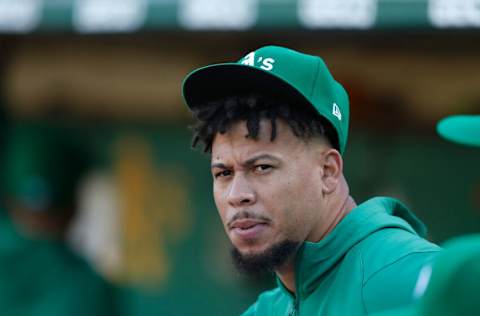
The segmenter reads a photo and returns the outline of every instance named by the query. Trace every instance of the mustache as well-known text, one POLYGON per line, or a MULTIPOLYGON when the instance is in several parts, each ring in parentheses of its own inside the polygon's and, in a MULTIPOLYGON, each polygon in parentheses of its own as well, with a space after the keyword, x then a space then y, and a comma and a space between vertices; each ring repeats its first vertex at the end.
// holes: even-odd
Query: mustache
POLYGON ((242 211, 237 213, 228 221, 227 226, 230 227, 234 221, 242 219, 251 219, 260 221, 268 223, 271 221, 270 219, 262 215, 249 211, 242 211))

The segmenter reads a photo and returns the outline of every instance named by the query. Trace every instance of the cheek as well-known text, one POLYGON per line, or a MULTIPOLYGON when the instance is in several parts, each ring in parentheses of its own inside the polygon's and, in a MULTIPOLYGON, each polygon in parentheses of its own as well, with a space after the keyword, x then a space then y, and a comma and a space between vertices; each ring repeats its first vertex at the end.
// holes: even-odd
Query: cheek
POLYGON ((213 195, 215 204, 218 212, 223 222, 225 222, 225 220, 227 209, 227 204, 223 190, 214 185, 213 190, 213 195))
POLYGON ((272 192, 272 196, 274 194, 277 199, 282 200, 286 203, 292 205, 296 205, 301 204, 307 199, 308 199, 311 191, 311 187, 310 174, 303 172, 291 172, 283 175, 273 181, 273 185, 275 188, 275 192, 272 192))
POLYGON ((319 199, 321 199, 321 190, 319 190, 319 185, 309 172, 298 172, 292 177, 286 179, 279 196, 279 200, 283 205, 282 207, 281 205, 283 224, 291 237, 302 238, 306 235, 315 221, 320 206, 319 199))
POLYGON ((269 208, 275 211, 277 213, 272 215, 276 220, 278 225, 282 227, 282 230, 288 229, 288 227, 297 225, 299 212, 301 212, 302 198, 304 198, 298 194, 301 194, 302 190, 299 186, 298 180, 288 174, 284 174, 277 178, 273 179, 269 185, 265 187, 264 195, 267 200, 267 209, 269 208))

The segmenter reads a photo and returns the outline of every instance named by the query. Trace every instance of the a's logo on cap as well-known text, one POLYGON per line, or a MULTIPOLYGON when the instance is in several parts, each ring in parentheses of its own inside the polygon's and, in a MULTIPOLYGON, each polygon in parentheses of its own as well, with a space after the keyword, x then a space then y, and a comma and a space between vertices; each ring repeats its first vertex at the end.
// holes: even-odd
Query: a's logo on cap
POLYGON ((264 70, 265 70, 269 71, 273 69, 273 64, 276 63, 274 59, 270 57, 265 57, 267 58, 260 56, 256 57, 256 53, 255 52, 251 52, 245 56, 241 62, 241 64, 251 66, 256 66, 264 70))
POLYGON ((334 101, 332 109, 332 114, 336 117, 341 121, 342 119, 342 115, 340 111, 340 109, 336 103, 334 101))

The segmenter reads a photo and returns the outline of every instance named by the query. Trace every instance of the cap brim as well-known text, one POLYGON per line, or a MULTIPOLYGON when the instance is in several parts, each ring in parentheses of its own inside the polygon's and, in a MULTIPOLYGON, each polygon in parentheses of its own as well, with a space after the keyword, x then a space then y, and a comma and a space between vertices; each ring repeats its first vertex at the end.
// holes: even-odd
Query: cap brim
POLYGON ((450 141, 461 144, 471 146, 480 146, 480 115, 455 115, 457 116, 452 116, 442 119, 437 125, 437 132, 444 138, 450 141))
POLYGON ((192 110, 201 106, 209 101, 238 94, 261 93, 295 102, 305 104, 310 104, 306 97, 295 88, 278 76, 268 71, 245 65, 234 63, 223 63, 204 67, 196 70, 189 74, 184 81, 182 87, 183 96, 188 107, 192 110))

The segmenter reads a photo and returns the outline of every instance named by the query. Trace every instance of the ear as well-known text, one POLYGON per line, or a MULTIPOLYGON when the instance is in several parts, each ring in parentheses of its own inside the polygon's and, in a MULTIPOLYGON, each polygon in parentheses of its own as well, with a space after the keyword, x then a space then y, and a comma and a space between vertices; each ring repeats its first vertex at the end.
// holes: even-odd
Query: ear
POLYGON ((324 194, 329 194, 335 191, 340 181, 343 174, 343 160, 339 152, 336 149, 330 148, 323 153, 322 166, 323 173, 322 178, 323 182, 323 186, 322 190, 324 194))

